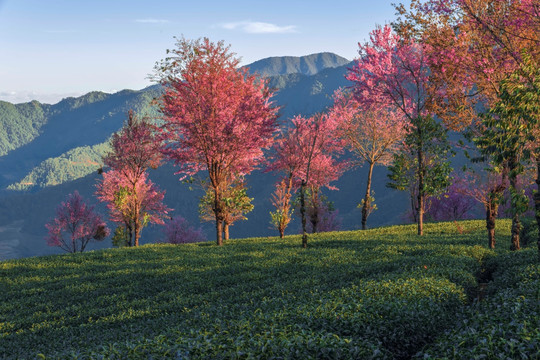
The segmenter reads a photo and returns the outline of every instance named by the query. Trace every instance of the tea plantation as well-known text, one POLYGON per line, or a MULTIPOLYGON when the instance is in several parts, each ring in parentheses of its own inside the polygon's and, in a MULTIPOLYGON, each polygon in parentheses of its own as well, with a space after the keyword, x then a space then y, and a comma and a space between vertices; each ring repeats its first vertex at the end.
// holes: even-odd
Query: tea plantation
POLYGON ((308 249, 301 249, 299 236, 232 240, 221 248, 207 243, 184 245, 156 245, 0 262, 0 359, 200 359, 401 359, 416 358, 481 359, 540 359, 540 266, 536 249, 532 247, 513 253, 507 252, 510 222, 498 221, 498 250, 486 249, 485 223, 481 221, 460 222, 459 231, 454 223, 427 224, 423 238, 415 235, 415 226, 399 226, 363 231, 325 233, 311 236, 308 249), (478 294, 479 278, 490 281, 485 293, 478 294))

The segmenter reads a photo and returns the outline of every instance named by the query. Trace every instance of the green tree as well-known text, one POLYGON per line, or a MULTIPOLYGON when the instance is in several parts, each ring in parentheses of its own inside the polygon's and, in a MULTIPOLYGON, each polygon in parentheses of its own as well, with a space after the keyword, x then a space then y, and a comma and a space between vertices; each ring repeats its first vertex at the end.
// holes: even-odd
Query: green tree
MULTIPOLYGON (((540 65, 524 50, 521 55, 522 61, 520 68, 507 79, 500 84, 500 99, 495 105, 483 118, 483 123, 489 129, 475 140, 485 155, 490 156, 497 164, 508 160, 511 197, 512 223, 512 242, 511 249, 516 250, 520 248, 519 237, 521 227, 520 215, 527 210, 527 203, 524 193, 516 188, 517 176, 522 173, 524 169, 523 162, 529 159, 535 162, 537 170, 536 183, 540 191, 540 143, 539 139, 540 131, 540 65)), ((535 211, 535 217, 540 231, 540 195, 537 189, 534 195, 535 211)), ((537 242, 540 256, 540 233, 537 242)))
POLYGON ((124 247, 129 246, 129 233, 126 227, 126 225, 120 225, 115 228, 115 230, 112 239, 112 245, 115 247, 124 247))
POLYGON ((473 139, 482 154, 487 157, 497 166, 508 166, 508 174, 512 217, 511 240, 511 250, 520 250, 520 234, 521 226, 520 217, 527 209, 528 201, 523 191, 518 189, 517 185, 518 177, 524 170, 523 162, 531 155, 530 146, 533 124, 527 123, 527 118, 520 107, 520 103, 515 88, 513 88, 511 79, 501 82, 499 99, 492 108, 481 117, 484 128, 482 134, 473 139))
POLYGON ((404 144, 400 152, 394 154, 393 164, 389 166, 389 170, 387 187, 402 191, 410 191, 411 207, 415 222, 419 222, 419 228, 422 228, 422 221, 426 208, 427 199, 432 196, 441 195, 451 182, 450 174, 452 170, 448 160, 449 155, 453 155, 447 136, 447 130, 430 116, 419 116, 411 121, 412 128, 406 136, 404 144))
MULTIPOLYGON (((252 211, 254 207, 252 203, 253 198, 248 197, 245 183, 243 178, 235 180, 231 186, 227 186, 221 198, 221 206, 223 213, 223 238, 228 241, 229 237, 229 227, 233 225, 236 221, 243 220, 247 220, 246 214, 252 211)), ((215 209, 214 211, 215 198, 213 189, 210 187, 208 182, 205 182, 201 185, 206 186, 205 195, 200 199, 199 212, 201 220, 206 221, 215 221, 215 209)))

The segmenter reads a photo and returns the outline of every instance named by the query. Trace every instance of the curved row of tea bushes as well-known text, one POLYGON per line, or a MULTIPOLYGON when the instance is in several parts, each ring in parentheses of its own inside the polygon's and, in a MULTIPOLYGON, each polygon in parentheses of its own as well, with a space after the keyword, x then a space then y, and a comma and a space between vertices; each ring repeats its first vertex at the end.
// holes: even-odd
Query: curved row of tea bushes
POLYGON ((533 248, 528 249, 491 258, 486 263, 487 268, 493 271, 494 281, 489 284, 488 296, 482 301, 476 303, 465 311, 463 318, 457 326, 445 333, 430 347, 418 355, 418 358, 432 359, 436 358, 465 359, 540 359, 540 264, 537 250, 533 248))

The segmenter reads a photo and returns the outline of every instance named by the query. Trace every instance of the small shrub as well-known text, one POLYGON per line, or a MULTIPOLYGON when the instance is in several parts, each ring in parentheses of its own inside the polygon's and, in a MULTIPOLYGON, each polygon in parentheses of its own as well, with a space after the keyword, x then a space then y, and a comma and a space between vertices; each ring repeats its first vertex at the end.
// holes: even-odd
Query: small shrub
POLYGON ((165 232, 165 240, 167 243, 174 244, 193 243, 206 241, 206 237, 205 237, 201 228, 197 229, 190 225, 187 220, 180 216, 177 216, 173 218, 166 224, 164 232, 165 232))

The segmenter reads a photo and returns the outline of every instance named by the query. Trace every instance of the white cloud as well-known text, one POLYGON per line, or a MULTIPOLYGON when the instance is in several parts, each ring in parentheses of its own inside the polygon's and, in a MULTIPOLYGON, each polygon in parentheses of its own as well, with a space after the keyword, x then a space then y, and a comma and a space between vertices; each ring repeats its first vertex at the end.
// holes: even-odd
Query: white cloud
POLYGON ((83 95, 79 92, 61 93, 43 93, 31 91, 0 91, 0 101, 5 101, 16 104, 29 102, 33 100, 36 100, 42 103, 49 104, 54 104, 67 97, 75 97, 83 95))
POLYGON ((281 26, 274 24, 262 22, 244 21, 239 22, 234 22, 222 24, 219 26, 228 30, 232 30, 239 29, 247 33, 254 34, 268 34, 289 33, 293 33, 297 32, 297 26, 293 25, 281 26))
POLYGON ((159 24, 168 23, 171 21, 164 19, 147 18, 145 19, 136 19, 135 22, 140 23, 155 24, 159 24))

